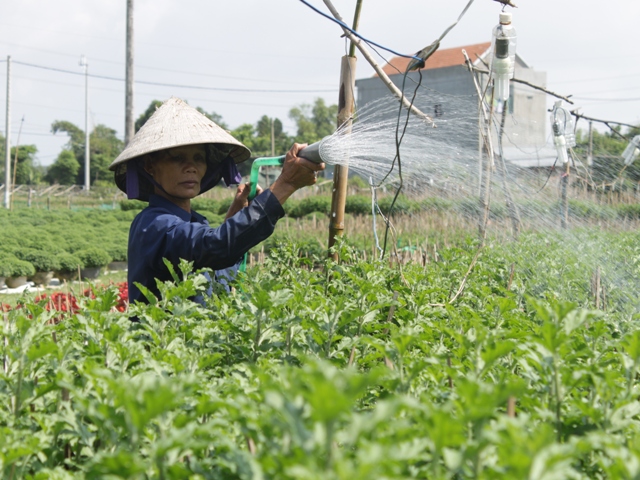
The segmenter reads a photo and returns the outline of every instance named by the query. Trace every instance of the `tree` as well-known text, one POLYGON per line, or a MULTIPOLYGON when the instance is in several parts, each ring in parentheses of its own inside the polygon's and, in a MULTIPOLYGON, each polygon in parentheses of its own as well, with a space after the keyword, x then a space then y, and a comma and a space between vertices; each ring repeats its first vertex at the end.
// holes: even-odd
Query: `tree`
MULTIPOLYGON (((591 142, 592 146, 593 164, 591 171, 591 177, 596 184, 603 182, 611 182, 617 179, 624 166, 624 162, 621 155, 628 143, 621 135, 630 140, 640 132, 640 127, 630 128, 624 133, 622 127, 616 126, 613 131, 609 130, 603 133, 593 129, 591 142)), ((589 146, 589 133, 579 129, 576 134, 576 145, 574 149, 579 158, 586 159, 588 154, 589 146)), ((635 182, 640 181, 640 163, 637 158, 634 163, 626 168, 624 172, 624 177, 635 182)))
POLYGON ((0 132, 0 184, 4 184, 5 178, 5 137, 0 132))
MULTIPOLYGON (((90 136, 90 155, 91 183, 102 182, 112 184, 113 174, 107 169, 111 163, 123 149, 123 142, 116 137, 116 131, 102 124, 96 126, 90 136)), ((69 141, 65 147, 66 150, 72 151, 80 167, 76 179, 76 184, 84 184, 85 142, 85 132, 75 125, 67 121, 55 121, 52 125, 52 129, 53 133, 64 132, 69 135, 69 141)))
MULTIPOLYGON (((255 129, 253 125, 249 124, 243 124, 231 132, 231 135, 237 140, 242 143, 253 152, 252 148, 254 135, 255 135, 255 129)), ((244 176, 249 175, 251 167, 251 162, 247 161, 237 165, 239 172, 244 176)))
POLYGON ((224 121, 221 115, 218 114, 214 112, 208 113, 204 111, 201 107, 196 107, 196 110, 207 117, 207 118, 215 123, 222 128, 226 130, 228 130, 228 126, 227 125, 224 121))
MULTIPOLYGON (((139 116, 135 123, 135 131, 137 132, 155 112, 157 108, 161 106, 163 102, 159 100, 152 100, 152 101, 144 113, 139 116)), ((202 114, 222 128, 226 130, 228 128, 224 121, 223 122, 222 116, 214 112, 210 113, 205 112, 201 107, 196 107, 196 110, 202 114)))
POLYGON ((292 138, 284 132, 282 122, 277 118, 271 118, 265 115, 258 122, 256 126, 255 155, 267 156, 271 155, 271 147, 272 125, 273 123, 274 151, 275 155, 283 154, 288 150, 293 142, 292 138))
POLYGON ((38 148, 34 145, 20 145, 11 149, 11 157, 12 179, 15 178, 15 183, 19 185, 23 184, 32 185, 37 184, 40 179, 39 171, 34 164, 34 158, 38 148), (15 162, 16 156, 16 150, 17 152, 17 166, 15 162), (15 165, 15 171, 13 171, 15 165))
POLYGON ((58 156, 55 162, 52 164, 47 173, 46 178, 50 183, 57 183, 63 185, 72 185, 76 183, 78 173, 80 169, 80 165, 77 160, 74 154, 71 150, 63 150, 58 156))
POLYGON ((299 143, 314 143, 329 135, 333 134, 336 128, 338 109, 337 105, 327 106, 322 98, 317 98, 313 106, 307 105, 301 105, 290 110, 289 114, 290 118, 296 122, 297 128, 296 136, 294 140, 299 143))
MULTIPOLYGON (((94 129, 90 136, 91 162, 91 175, 93 178, 93 183, 100 182, 104 182, 109 185, 113 185, 113 172, 109 171, 109 166, 122 150, 124 146, 124 142, 116 137, 116 131, 104 125, 97 125, 94 129)), ((82 162, 80 175, 84 175, 84 165, 82 162)))
POLYGON ((140 129, 153 114, 156 110, 163 102, 157 100, 153 100, 143 114, 141 114, 135 122, 134 127, 136 133, 140 129))

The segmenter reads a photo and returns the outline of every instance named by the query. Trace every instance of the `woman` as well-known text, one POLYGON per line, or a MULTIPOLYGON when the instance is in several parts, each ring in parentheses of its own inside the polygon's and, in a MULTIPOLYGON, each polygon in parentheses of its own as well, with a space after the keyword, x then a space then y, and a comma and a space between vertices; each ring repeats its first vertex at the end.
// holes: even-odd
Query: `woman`
MULTIPOLYGON (((204 217, 191 209, 191 199, 212 188, 223 178, 227 185, 242 182, 235 165, 250 158, 250 150, 199 112, 179 99, 172 97, 160 106, 110 166, 115 173, 116 184, 129 198, 148 201, 149 205, 134 220, 130 228, 128 251, 128 277, 130 302, 147 300, 135 283, 142 285, 159 297, 156 280, 165 281, 173 279, 164 263, 164 257, 176 268, 181 258, 193 262, 194 269, 207 268, 222 270, 236 265, 248 250, 271 235, 278 220, 284 216, 283 203, 299 188, 315 184, 317 172, 326 168, 296 156, 305 145, 294 144, 287 154, 281 174, 267 190, 261 193, 249 204, 249 184, 239 185, 225 221, 220 227, 212 228, 204 217)), ((224 273, 217 272, 220 279, 224 273)))

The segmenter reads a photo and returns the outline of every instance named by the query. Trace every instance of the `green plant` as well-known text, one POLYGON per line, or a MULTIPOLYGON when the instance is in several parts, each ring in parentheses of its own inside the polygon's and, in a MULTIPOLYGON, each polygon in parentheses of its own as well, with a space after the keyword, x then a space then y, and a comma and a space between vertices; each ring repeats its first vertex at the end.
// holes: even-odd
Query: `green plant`
POLYGON ((92 247, 77 252, 76 254, 83 264, 85 268, 89 268, 104 267, 112 260, 108 253, 104 250, 100 248, 96 247, 92 247))
POLYGON ((77 272, 78 268, 84 268, 84 264, 80 257, 70 253, 64 252, 57 255, 56 259, 60 265, 57 271, 66 273, 73 272, 73 273, 77 272))
POLYGON ((329 214, 331 203, 331 198, 327 196, 313 196, 311 197, 307 197, 300 200, 285 204, 285 210, 288 216, 295 218, 299 218, 314 212, 318 212, 327 215, 329 214))
POLYGON ((148 206, 149 203, 138 200, 121 200, 119 204, 121 210, 126 211, 134 210, 135 211, 140 211, 148 206))
POLYGON ((208 296, 206 308, 190 299, 207 287, 207 279, 183 262, 173 281, 159 284, 160 295, 123 313, 114 308, 119 296, 116 287, 93 291, 65 313, 64 293, 32 302, 26 297, 0 321, 5 369, 0 394, 0 473, 3 478, 338 478, 434 479, 469 478, 506 480, 516 478, 636 478, 640 428, 637 378, 640 371, 640 303, 637 297, 638 232, 548 231, 537 234, 523 233, 517 242, 488 241, 478 257, 474 239, 459 238, 455 247, 439 247, 437 261, 405 265, 401 271, 386 261, 362 261, 360 253, 344 239, 335 246, 342 261, 310 265, 297 244, 285 243, 272 249, 266 264, 248 271, 236 284, 236 293, 208 296), (595 310, 591 275, 598 264, 607 307, 595 310), (455 302, 449 302, 464 278, 464 290, 455 302))
MULTIPOLYGON (((216 199, 204 198, 197 197, 191 201, 191 209, 198 211, 204 210, 202 211, 218 212, 221 208, 221 201, 216 199)), ((226 207, 222 213, 222 215, 226 214, 230 202, 226 207)), ((225 206, 227 203, 225 200, 225 206)))
POLYGON ((0 254, 0 277, 8 277, 12 276, 12 269, 11 265, 17 259, 15 256, 6 254, 0 254))
MULTIPOLYGON (((227 213, 234 199, 232 198, 225 198, 216 203, 218 204, 217 211, 218 215, 225 216, 227 213)), ((209 208, 210 211, 213 208, 209 208)), ((211 206, 213 207, 213 202, 211 206)))
POLYGON ((128 246, 126 241, 123 242, 113 241, 108 245, 107 245, 105 250, 111 258, 111 261, 118 262, 127 262, 128 246))
POLYGON ((44 250, 25 249, 20 252, 19 258, 32 264, 37 272, 48 272, 58 270, 60 267, 56 254, 52 252, 44 250))
POLYGON ((30 276, 36 273, 36 269, 30 262, 16 258, 12 259, 9 259, 6 263, 8 269, 6 270, 9 274, 6 277, 15 277, 30 276))
POLYGON ((371 197, 362 196, 361 194, 357 196, 350 196, 346 198, 345 212, 350 214, 363 215, 371 214, 372 210, 372 202, 371 197))

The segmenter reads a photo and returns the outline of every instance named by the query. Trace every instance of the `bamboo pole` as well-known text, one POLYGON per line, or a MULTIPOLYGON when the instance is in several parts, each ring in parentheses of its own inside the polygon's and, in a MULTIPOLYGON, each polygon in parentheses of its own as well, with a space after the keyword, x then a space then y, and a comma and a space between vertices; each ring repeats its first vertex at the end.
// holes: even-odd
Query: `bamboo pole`
MULTIPOLYGON (((341 76, 339 92, 339 106, 337 123, 339 128, 343 131, 342 135, 349 135, 351 132, 352 117, 354 109, 354 99, 355 77, 356 57, 344 56, 341 63, 341 76)), ((334 169, 333 188, 329 229, 329 250, 334 246, 337 237, 341 237, 344 232, 344 221, 347 192, 348 178, 348 165, 336 165, 334 169)), ((336 261, 338 261, 338 254, 334 253, 329 255, 336 261)))
MULTIPOLYGON (((351 38, 349 54, 341 58, 341 68, 337 125, 339 129, 345 127, 343 134, 347 135, 351 134, 351 127, 355 103, 354 95, 355 85, 355 71, 356 63, 354 38, 351 38)), ((344 218, 346 202, 348 181, 348 165, 335 165, 334 171, 331 210, 330 214, 328 247, 329 253, 334 245, 337 237, 341 237, 344 233, 344 218)), ((354 14, 353 29, 357 31, 363 0, 358 0, 354 14)), ((335 17, 337 13, 329 0, 325 0, 335 17)), ((337 253, 330 254, 334 261, 339 261, 337 253)))

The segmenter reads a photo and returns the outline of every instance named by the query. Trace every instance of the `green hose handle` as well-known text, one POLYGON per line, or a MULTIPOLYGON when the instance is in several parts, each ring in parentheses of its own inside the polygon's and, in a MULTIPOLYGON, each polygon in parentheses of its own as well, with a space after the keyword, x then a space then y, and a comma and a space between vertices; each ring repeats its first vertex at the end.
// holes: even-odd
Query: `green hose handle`
MULTIPOLYGON (((283 155, 276 157, 263 157, 255 159, 252 165, 250 175, 250 182, 251 188, 249 196, 250 201, 254 199, 257 193, 258 180, 260 168, 264 166, 282 166, 286 157, 283 155)), ((246 268, 248 253, 246 252, 239 267, 240 272, 245 272, 246 268)))
POLYGON ((286 157, 283 155, 276 157, 263 157, 255 159, 252 165, 250 175, 250 180, 251 188, 249 196, 249 200, 253 200, 255 198, 257 191, 258 180, 260 168, 264 166, 282 166, 286 157))

